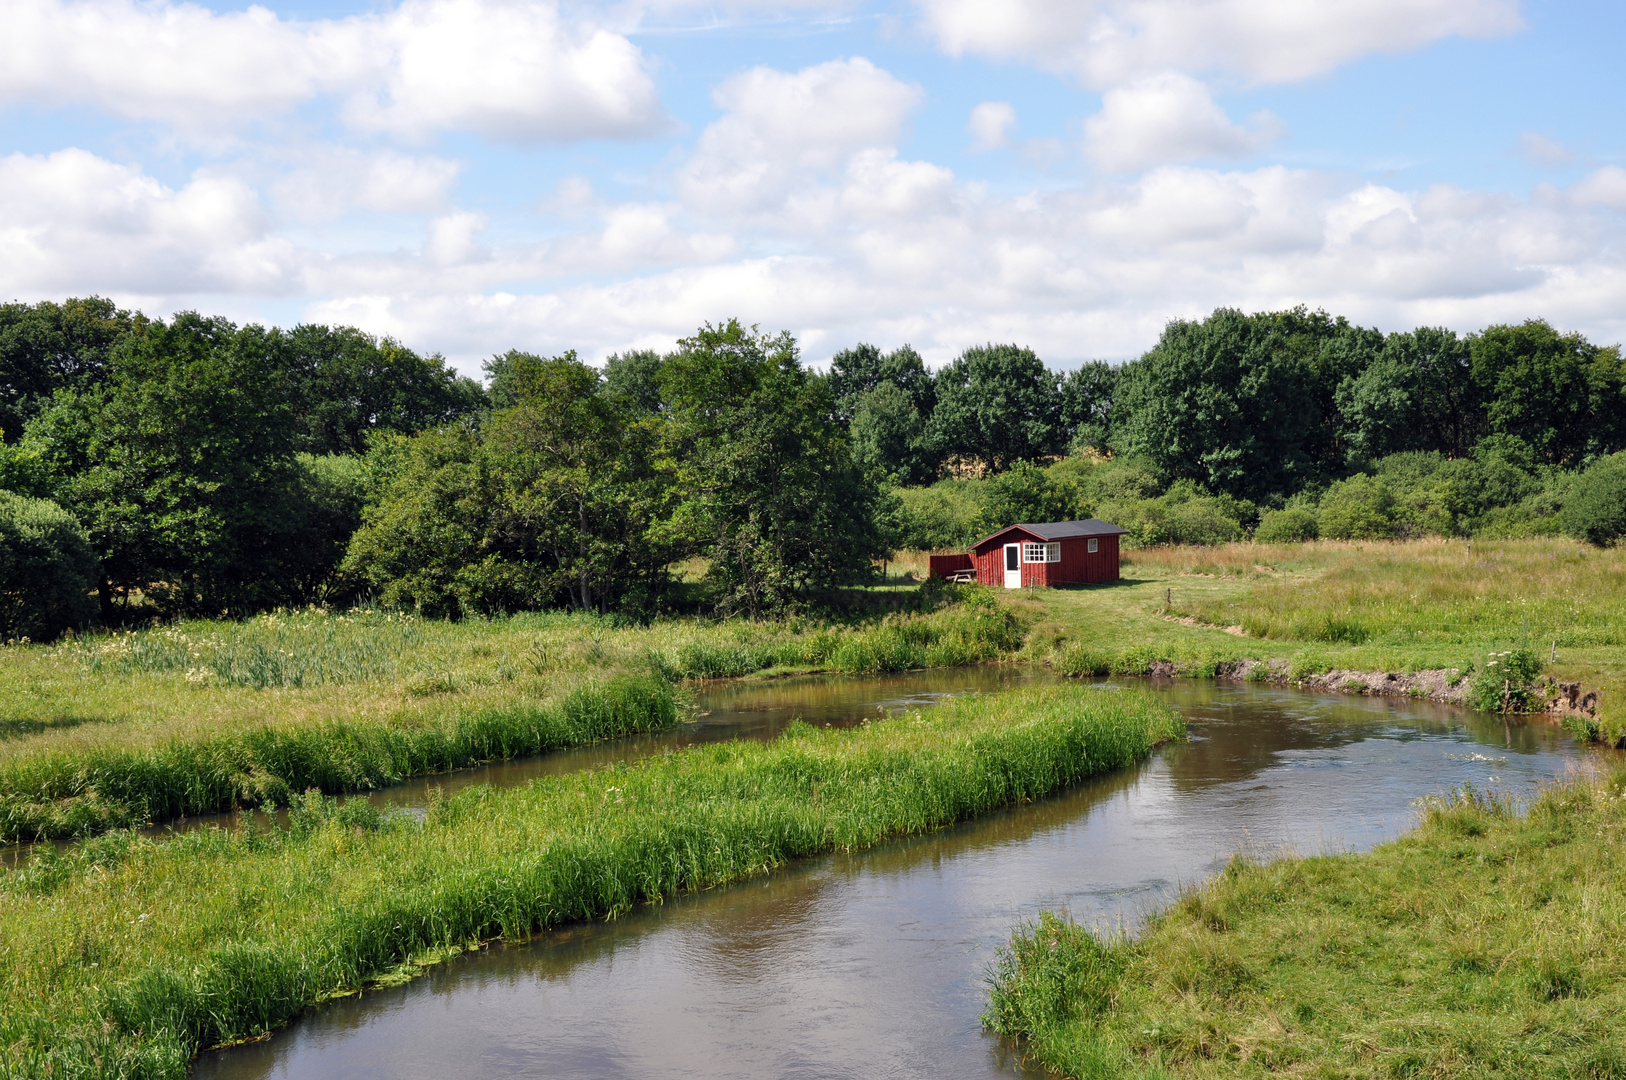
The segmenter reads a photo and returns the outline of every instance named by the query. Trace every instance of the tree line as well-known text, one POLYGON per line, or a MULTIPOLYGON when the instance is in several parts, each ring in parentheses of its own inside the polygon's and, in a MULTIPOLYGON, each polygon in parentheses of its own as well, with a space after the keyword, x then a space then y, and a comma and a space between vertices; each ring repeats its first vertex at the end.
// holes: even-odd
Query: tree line
POLYGON ((934 373, 908 345, 887 353, 864 343, 837 354, 824 374, 803 366, 795 339, 728 322, 703 326, 668 354, 629 350, 599 366, 512 350, 486 362, 484 383, 459 376, 442 360, 351 328, 304 325, 286 331, 189 313, 157 321, 92 298, 0 308, 0 637, 47 636, 67 627, 159 616, 230 614, 363 597, 449 617, 557 606, 645 615, 673 602, 675 564, 705 559, 704 604, 754 616, 790 609, 835 586, 865 582, 891 548, 954 546, 1003 523, 1100 514, 1127 526, 1138 543, 1480 530, 1571 531, 1605 543, 1618 534, 1626 442, 1626 375, 1619 352, 1535 321, 1465 335, 1431 328, 1387 335, 1305 309, 1250 315, 1223 309, 1202 320, 1171 322, 1151 351, 1119 367, 1095 362, 1062 375, 1016 344, 974 346, 934 373))

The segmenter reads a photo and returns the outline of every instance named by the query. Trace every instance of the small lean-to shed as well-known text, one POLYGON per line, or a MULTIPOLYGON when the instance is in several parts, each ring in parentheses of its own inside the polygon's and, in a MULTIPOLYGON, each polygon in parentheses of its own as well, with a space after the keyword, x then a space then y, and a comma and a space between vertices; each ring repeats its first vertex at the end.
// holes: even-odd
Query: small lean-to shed
POLYGON ((1009 588, 1113 581, 1119 578, 1119 539, 1127 530, 1095 518, 1087 520, 1013 525, 993 533, 972 545, 970 554, 979 584, 1009 588))

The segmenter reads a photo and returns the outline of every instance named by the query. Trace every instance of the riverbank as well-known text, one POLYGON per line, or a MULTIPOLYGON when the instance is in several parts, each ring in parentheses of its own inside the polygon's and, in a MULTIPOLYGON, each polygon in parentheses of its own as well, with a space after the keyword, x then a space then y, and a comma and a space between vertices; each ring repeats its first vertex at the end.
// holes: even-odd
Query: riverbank
POLYGON ((1334 692, 1393 693, 1500 709, 1502 680, 1495 668, 1517 651, 1547 684, 1515 708, 1570 716, 1572 730, 1584 737, 1615 744, 1626 738, 1626 548, 1603 549, 1560 539, 1472 542, 1436 540, 1158 548, 1125 553, 1122 580, 1105 586, 1027 591, 1006 600, 1032 628, 1021 654, 1065 674, 1158 674, 1194 677, 1252 677, 1334 692))
POLYGON ((159 842, 115 832, 1 876, 0 935, 7 944, 0 990, 0 1055, 8 1075, 181 1076, 197 1048, 259 1035, 319 1001, 377 981, 402 978, 475 943, 498 937, 520 938, 566 921, 610 916, 633 905, 758 874, 788 860, 930 830, 1061 789, 1086 776, 1131 764, 1185 730, 1175 713, 1149 696, 1061 684, 986 698, 958 699, 933 709, 847 731, 794 727, 772 744, 731 741, 614 768, 554 777, 502 793, 479 787, 432 806, 423 821, 315 797, 299 800, 289 829, 201 830, 159 842))
POLYGON ((449 623, 384 612, 305 612, 226 623, 188 623, 55 645, 0 648, 0 842, 80 836, 243 806, 287 805, 293 795, 313 788, 329 795, 375 789, 417 776, 673 727, 680 714, 673 687, 685 680, 819 669, 858 674, 966 664, 1009 657, 1023 639, 1017 618, 979 590, 939 590, 915 599, 916 609, 846 625, 812 620, 775 623, 675 621, 643 626, 555 613, 449 623))
POLYGON ((1095 931, 1052 913, 1017 931, 996 968, 985 1024, 1019 1043, 1029 1060, 1073 1077, 1425 1076, 1616 1077, 1626 1075, 1626 1035, 1619 1023, 1626 1001, 1626 772, 1551 786, 1526 807, 1470 789, 1426 803, 1417 831, 1365 854, 1255 861, 1238 858, 1208 884, 1190 890, 1133 938, 1095 931))

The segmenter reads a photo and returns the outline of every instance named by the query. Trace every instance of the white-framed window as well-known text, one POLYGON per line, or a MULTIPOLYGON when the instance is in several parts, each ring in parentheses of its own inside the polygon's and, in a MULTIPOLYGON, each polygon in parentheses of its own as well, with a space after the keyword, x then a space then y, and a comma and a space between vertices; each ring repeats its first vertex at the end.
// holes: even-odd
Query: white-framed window
POLYGON ((1056 563, 1060 561, 1060 543, 1036 543, 1026 542, 1022 545, 1023 555, 1023 561, 1029 563, 1056 563))
POLYGON ((1099 550, 1099 540, 1096 538, 1091 538, 1087 540, 1087 553, 1097 553, 1099 550))

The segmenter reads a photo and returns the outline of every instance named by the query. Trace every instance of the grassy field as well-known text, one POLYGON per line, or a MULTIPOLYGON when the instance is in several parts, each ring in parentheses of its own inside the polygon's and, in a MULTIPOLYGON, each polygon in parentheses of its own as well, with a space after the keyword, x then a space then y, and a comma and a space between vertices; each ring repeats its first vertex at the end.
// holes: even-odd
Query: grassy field
POLYGON ((1053 914, 1019 930, 995 969, 987 1025, 1020 1040, 1029 1058, 1072 1077, 1503 1077, 1593 1080, 1626 1077, 1626 802, 1626 775, 1600 779, 1579 779, 1543 793, 1521 814, 1505 800, 1465 791, 1426 806, 1418 831, 1366 854, 1286 859, 1263 865, 1237 859, 1214 881, 1189 891, 1134 939, 1097 933, 1053 914))
POLYGON ((607 916, 640 903, 765 872, 786 860, 935 829, 1142 759, 1160 742, 1184 735, 1180 719, 1150 695, 1111 693, 1060 683, 989 698, 963 698, 921 713, 838 731, 796 725, 774 743, 736 742, 699 747, 625 766, 553 777, 503 792, 478 787, 432 806, 424 822, 405 815, 381 820, 371 806, 312 797, 297 800, 289 829, 191 832, 159 844, 122 830, 40 858, 0 879, 0 1073, 10 1076, 181 1077, 197 1048, 253 1036, 285 1022, 303 1008, 377 980, 401 978, 468 946, 497 937, 519 938, 564 921, 607 916))
POLYGON ((872 618, 847 625, 816 621, 707 623, 689 618, 640 626, 556 613, 450 623, 385 612, 277 614, 239 622, 194 622, 43 646, 0 649, 0 841, 78 835, 246 804, 283 803, 308 787, 335 793, 386 786, 412 776, 670 726, 679 718, 672 688, 680 680, 817 669, 863 673, 958 665, 1008 657, 1022 640, 1014 614, 974 588, 943 597, 934 610, 872 618))
POLYGON ((1159 548, 1125 553, 1122 581, 1113 585, 1025 592, 1007 601, 1032 625, 1023 656, 1075 673, 1139 673, 1155 662, 1166 662, 1185 675, 1210 676, 1221 661, 1282 658, 1299 674, 1338 669, 1405 672, 1454 668, 1469 678, 1498 653, 1521 647, 1535 653, 1553 679, 1579 681, 1600 690, 1603 727, 1621 734, 1626 727, 1626 549, 1598 549, 1569 540, 1429 541, 1159 548))

